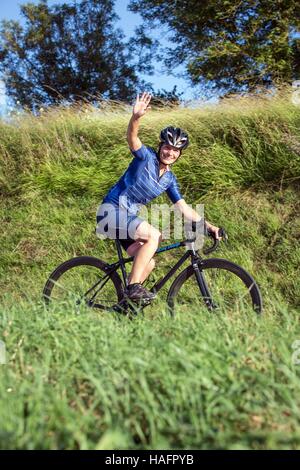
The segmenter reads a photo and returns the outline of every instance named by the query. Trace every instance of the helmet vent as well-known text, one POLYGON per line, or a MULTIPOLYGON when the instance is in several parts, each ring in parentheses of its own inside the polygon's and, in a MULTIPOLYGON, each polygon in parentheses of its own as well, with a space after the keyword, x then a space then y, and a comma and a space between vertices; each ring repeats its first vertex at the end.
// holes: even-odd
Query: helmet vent
POLYGON ((188 136, 186 132, 179 128, 175 128, 171 126, 168 126, 168 127, 162 130, 160 134, 160 137, 161 143, 165 144, 170 145, 178 149, 183 150, 189 145, 189 141, 188 136))

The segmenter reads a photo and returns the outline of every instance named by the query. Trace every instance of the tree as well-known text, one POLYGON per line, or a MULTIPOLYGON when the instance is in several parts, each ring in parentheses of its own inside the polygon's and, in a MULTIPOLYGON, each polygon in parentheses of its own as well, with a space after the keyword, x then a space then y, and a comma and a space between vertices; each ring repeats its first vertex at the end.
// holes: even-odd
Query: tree
POLYGON ((30 3, 21 6, 21 13, 25 20, 25 26, 16 21, 3 21, 0 30, 0 71, 4 78, 8 96, 33 109, 37 103, 54 104, 61 100, 77 100, 97 95, 110 99, 123 100, 131 99, 136 94, 136 88, 139 83, 130 52, 122 41, 125 35, 118 29, 114 29, 114 21, 118 18, 113 10, 114 0, 83 0, 79 3, 57 5, 49 7, 46 0, 42 0, 36 5, 30 3))
POLYGON ((131 0, 129 7, 132 11, 140 13, 145 21, 145 26, 153 28, 156 24, 166 25, 171 33, 172 46, 162 53, 165 65, 171 71, 183 63, 186 67, 186 73, 193 85, 201 85, 208 95, 216 91, 222 94, 231 92, 252 91, 259 87, 269 87, 283 83, 291 83, 299 72, 299 44, 297 47, 295 33, 300 29, 300 3, 296 0, 216 0, 175 0, 171 2, 167 0, 131 0))
POLYGON ((152 87, 152 89, 153 97, 152 95, 151 103, 151 107, 154 108, 174 107, 178 107, 180 105, 181 99, 183 92, 177 92, 177 86, 175 85, 171 91, 166 91, 165 89, 154 91, 152 87))

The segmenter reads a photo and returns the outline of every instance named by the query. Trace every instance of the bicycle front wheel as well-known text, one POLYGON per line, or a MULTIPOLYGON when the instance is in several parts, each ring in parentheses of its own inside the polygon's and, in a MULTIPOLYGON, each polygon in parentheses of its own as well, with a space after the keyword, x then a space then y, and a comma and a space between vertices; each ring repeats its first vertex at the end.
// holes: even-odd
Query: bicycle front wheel
POLYGON ((66 302, 70 303, 76 307, 83 305, 104 310, 113 310, 115 305, 123 298, 123 286, 120 276, 115 272, 109 273, 109 265, 97 258, 86 256, 71 259, 63 263, 53 271, 46 283, 43 292, 43 299, 47 305, 62 302, 66 302))
POLYGON ((171 315, 180 311, 184 312, 196 309, 201 311, 205 309, 235 313, 255 312, 259 314, 262 312, 262 298, 258 287, 252 276, 245 270, 236 264, 224 259, 212 258, 198 261, 200 280, 200 287, 193 266, 188 266, 185 270, 180 273, 171 286, 168 295, 167 300, 171 315))

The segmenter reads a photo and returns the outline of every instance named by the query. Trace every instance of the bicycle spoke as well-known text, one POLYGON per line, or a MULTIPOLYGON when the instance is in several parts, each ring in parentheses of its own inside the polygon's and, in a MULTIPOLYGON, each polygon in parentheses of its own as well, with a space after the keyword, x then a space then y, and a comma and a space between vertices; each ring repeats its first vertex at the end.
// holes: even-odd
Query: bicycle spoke
POLYGON ((51 294, 51 301, 64 301, 71 302, 78 307, 80 305, 84 304, 88 306, 93 306, 101 308, 111 308, 118 303, 118 297, 113 283, 109 275, 101 275, 101 271, 97 267, 86 265, 81 266, 76 266, 68 270, 61 275, 57 281, 51 281, 52 285, 51 294))
MULTIPOLYGON (((85 298, 96 286, 99 286, 95 293, 94 294, 90 299, 91 300, 93 300, 102 289, 103 291, 103 289, 105 285, 110 279, 111 278, 107 275, 103 277, 105 278, 100 278, 100 280, 84 294, 85 298), (106 279, 104 283, 102 285, 101 282, 105 279, 106 279)), ((99 297, 97 297, 98 299, 99 301, 99 297)))
POLYGON ((199 311, 204 311, 208 309, 214 311, 222 311, 229 313, 253 312, 253 304, 250 292, 254 287, 254 283, 248 288, 243 281, 235 273, 225 269, 211 268, 201 270, 201 290, 198 284, 196 276, 194 273, 184 281, 184 283, 176 294, 174 301, 176 305, 176 311, 187 312, 196 309, 199 311))
POLYGON ((242 310, 251 310, 252 314, 252 302, 251 297, 249 294, 249 290, 244 284, 236 275, 229 271, 217 269, 206 269, 204 272, 205 278, 207 283, 212 301, 217 308, 229 312, 238 312, 242 310))

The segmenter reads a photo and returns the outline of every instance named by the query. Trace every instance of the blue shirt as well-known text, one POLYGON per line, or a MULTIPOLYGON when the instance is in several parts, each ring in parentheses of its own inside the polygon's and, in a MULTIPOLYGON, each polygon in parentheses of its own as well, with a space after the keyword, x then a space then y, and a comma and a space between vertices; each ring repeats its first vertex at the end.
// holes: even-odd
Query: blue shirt
POLYGON ((170 171, 166 172, 159 178, 159 161, 157 153, 150 147, 143 146, 137 151, 130 150, 135 157, 130 163, 126 171, 113 187, 109 191, 102 202, 113 204, 127 209, 129 213, 136 214, 140 209, 142 205, 145 205, 165 191, 173 204, 182 198, 175 175, 170 171))

